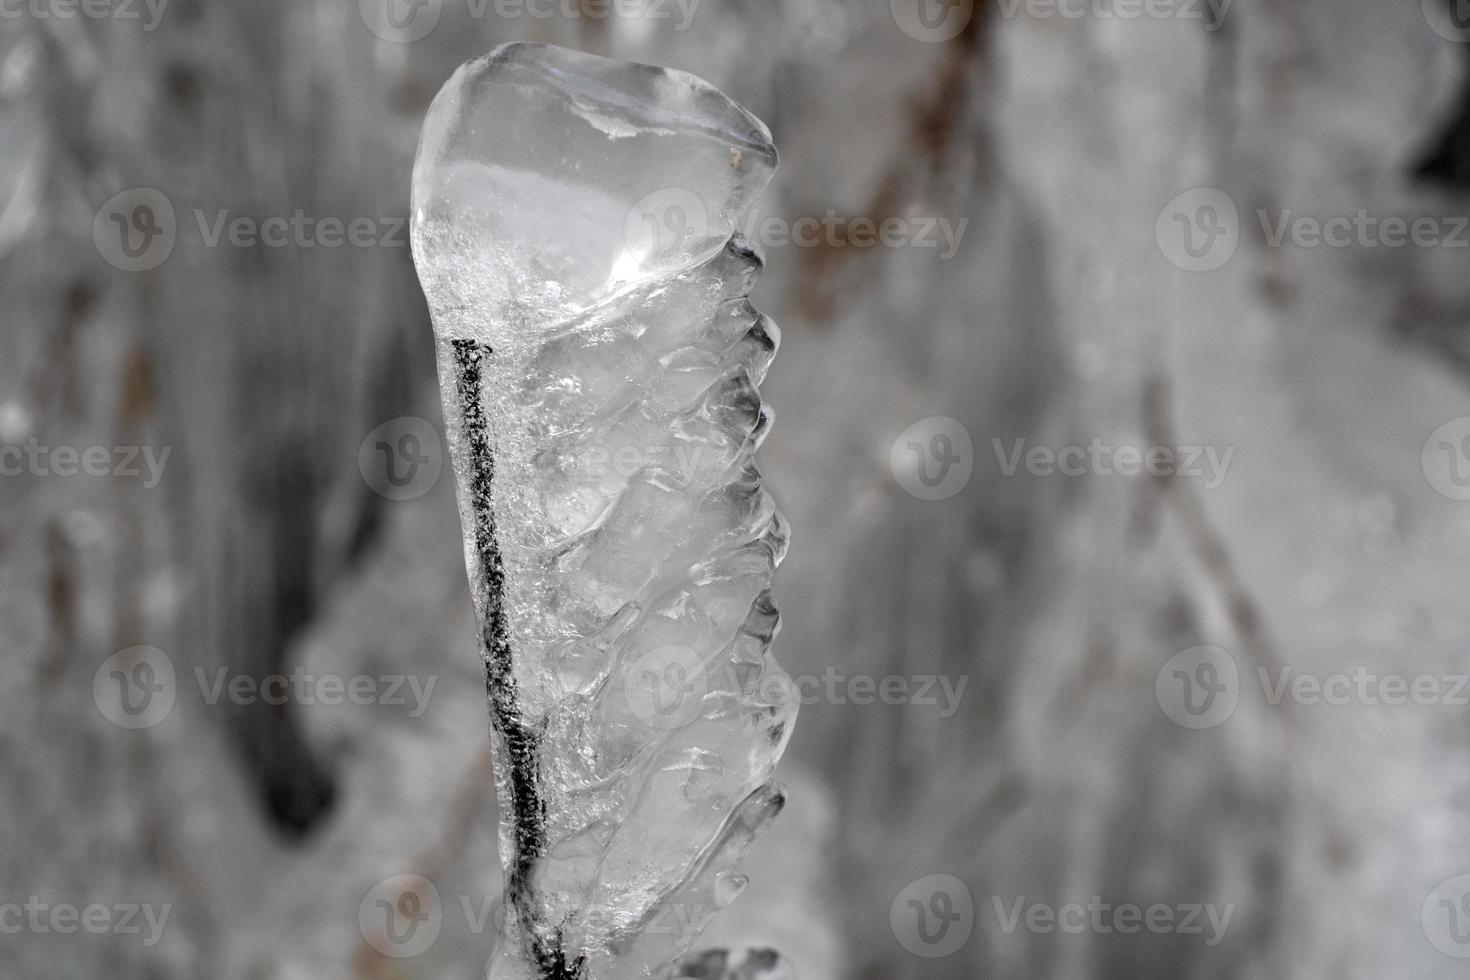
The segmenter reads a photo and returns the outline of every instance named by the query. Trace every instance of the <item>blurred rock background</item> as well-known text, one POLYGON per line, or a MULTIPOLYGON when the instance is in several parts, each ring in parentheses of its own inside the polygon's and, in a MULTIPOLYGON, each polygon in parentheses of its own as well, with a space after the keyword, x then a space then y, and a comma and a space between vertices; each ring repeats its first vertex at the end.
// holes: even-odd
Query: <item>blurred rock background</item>
POLYGON ((499 880, 483 706, 449 477, 393 485, 377 452, 425 419, 424 473, 440 464, 429 326, 406 246, 408 175, 422 113, 454 66, 508 39, 542 40, 698 72, 768 121, 784 159, 765 214, 785 222, 836 215, 820 246, 769 240, 758 304, 784 326, 784 349, 763 391, 779 416, 762 464, 795 534, 779 583, 782 661, 810 695, 783 767, 791 805, 750 861, 751 886, 699 944, 778 947, 803 979, 1459 977, 1470 945, 1470 713, 1449 690, 1470 668, 1470 394, 1470 84, 1462 12, 1452 2, 1030 0, 545 0, 295 0, 126 2, 27 0, 0 8, 0 449, 0 781, 0 976, 35 978, 476 978, 491 950, 499 880), (1179 469, 1149 477, 1006 463, 1017 439, 1032 447, 1209 447, 1229 460, 1216 481, 1179 469), (362 704, 208 697, 215 679, 291 674, 405 678, 434 688, 362 704), (1226 929, 1049 928, 1010 910, 1094 903, 1230 911, 1226 929), (1440 680, 1434 703, 1267 697, 1279 677, 1359 674, 1440 680), (433 882, 435 939, 411 956, 366 926, 403 874, 433 882), (32 897, 44 905, 168 908, 159 933, 13 926, 32 897), (1423 241, 1387 245, 1386 228, 1329 246, 1273 228, 1358 214, 1425 223, 1423 241), (323 246, 319 226, 279 247, 217 230, 296 216, 368 221, 360 245, 323 246), (868 242, 855 220, 905 219, 901 244, 868 242), (70 475, 62 448, 105 450, 105 472, 70 475), (883 699, 850 682, 898 678, 908 695, 883 699))

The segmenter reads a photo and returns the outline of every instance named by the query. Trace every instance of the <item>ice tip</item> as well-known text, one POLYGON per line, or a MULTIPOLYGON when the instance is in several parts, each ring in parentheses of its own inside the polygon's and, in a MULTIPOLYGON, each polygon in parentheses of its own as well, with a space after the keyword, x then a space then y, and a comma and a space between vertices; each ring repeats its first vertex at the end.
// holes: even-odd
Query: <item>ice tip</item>
POLYGON ((411 220, 413 255, 439 332, 455 334, 478 328, 450 321, 473 309, 482 322, 518 323, 528 337, 562 323, 630 287, 693 269, 721 252, 772 177, 779 160, 768 128, 750 111, 703 79, 678 69, 621 61, 549 44, 512 41, 462 65, 437 94, 425 119, 413 170, 411 220))
MULTIPOLYGON (((777 164, 777 153, 769 129, 762 120, 724 92, 698 75, 676 68, 604 57, 573 48, 538 42, 514 41, 499 45, 485 56, 487 64, 524 66, 545 72, 548 78, 558 80, 571 89, 584 86, 614 103, 616 95, 643 96, 652 101, 665 93, 660 87, 677 86, 708 102, 700 107, 711 115, 725 117, 731 140, 769 157, 772 168, 777 164)), ((741 161, 732 153, 732 167, 741 161)), ((632 103, 620 103, 619 108, 630 108, 632 103)))
POLYGON ((569 47, 532 41, 512 41, 498 45, 485 54, 459 66, 430 106, 425 131, 442 103, 457 103, 455 96, 475 80, 535 80, 566 92, 578 102, 612 114, 648 115, 651 128, 661 123, 700 129, 729 142, 731 168, 758 161, 773 170, 780 161, 769 129, 760 118, 704 78, 680 69, 605 57, 569 47))

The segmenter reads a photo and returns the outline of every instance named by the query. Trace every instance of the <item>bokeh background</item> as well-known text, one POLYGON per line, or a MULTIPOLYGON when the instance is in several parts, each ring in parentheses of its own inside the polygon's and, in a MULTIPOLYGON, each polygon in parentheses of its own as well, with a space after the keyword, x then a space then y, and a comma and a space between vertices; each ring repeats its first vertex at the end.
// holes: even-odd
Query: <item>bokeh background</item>
POLYGON ((456 65, 506 40, 532 39, 696 71, 767 121, 783 157, 765 212, 780 221, 825 220, 819 243, 769 240, 757 302, 784 327, 784 345, 763 391, 778 415, 761 464, 794 532, 775 590, 785 619, 777 654, 809 695, 781 771, 791 803, 750 860, 751 885, 700 944, 776 946, 804 979, 1463 977, 1470 945, 1470 620, 1470 64, 1465 4, 1426 0, 683 0, 417 0, 10 1, 0 9, 0 976, 22 978, 476 978, 490 953, 499 883, 485 717, 426 316, 404 229, 412 154, 427 103, 456 65), (406 957, 364 927, 384 880, 427 876, 440 897, 435 940, 406 957), (210 696, 211 689, 291 674, 375 683, 373 698, 210 696), (95 905, 98 929, 67 930, 51 909, 95 905), (332 247, 325 219, 363 220, 357 240, 332 247))

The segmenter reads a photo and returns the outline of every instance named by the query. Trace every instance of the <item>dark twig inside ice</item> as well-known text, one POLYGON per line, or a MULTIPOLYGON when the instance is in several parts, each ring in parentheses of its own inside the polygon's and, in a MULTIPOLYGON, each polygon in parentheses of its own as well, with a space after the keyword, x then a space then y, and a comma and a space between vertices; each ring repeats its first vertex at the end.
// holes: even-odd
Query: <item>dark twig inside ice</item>
POLYGON ((484 594, 475 597, 482 614, 481 642, 493 731, 503 740, 513 816, 513 855, 506 881, 506 895, 524 931, 534 960, 545 980, 573 980, 584 973, 581 957, 568 965, 558 929, 542 921, 531 880, 537 863, 547 850, 545 803, 540 788, 539 755, 540 733, 525 722, 518 701, 509 629, 504 610, 504 573, 491 501, 494 467, 482 397, 483 359, 492 353, 490 346, 470 340, 454 340, 453 347, 463 428, 473 466, 471 476, 474 545, 484 594))

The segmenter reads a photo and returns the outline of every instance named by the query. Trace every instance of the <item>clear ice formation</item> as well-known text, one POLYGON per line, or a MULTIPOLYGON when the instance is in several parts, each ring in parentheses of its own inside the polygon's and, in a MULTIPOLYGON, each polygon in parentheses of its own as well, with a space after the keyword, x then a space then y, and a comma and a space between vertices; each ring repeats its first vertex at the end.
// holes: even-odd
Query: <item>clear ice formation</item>
POLYGON ((508 912, 488 973, 494 980, 663 978, 717 910, 741 892, 740 858, 784 804, 782 789, 769 781, 797 713, 790 681, 768 652, 779 623, 768 583, 786 548, 787 528, 762 485, 753 457, 772 420, 756 392, 777 347, 778 329, 747 300, 763 261, 735 227, 773 174, 777 154, 764 124, 696 76, 549 46, 511 43, 461 67, 435 99, 426 119, 413 176, 412 254, 432 313, 448 437, 487 679, 508 912))

